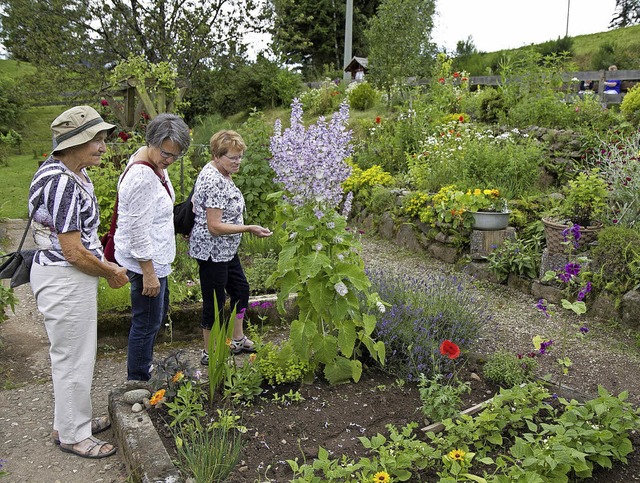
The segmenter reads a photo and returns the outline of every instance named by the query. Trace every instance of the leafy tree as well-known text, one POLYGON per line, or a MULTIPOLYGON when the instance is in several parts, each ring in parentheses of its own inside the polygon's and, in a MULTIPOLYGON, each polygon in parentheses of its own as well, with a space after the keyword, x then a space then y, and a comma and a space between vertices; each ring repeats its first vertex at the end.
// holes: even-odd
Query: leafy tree
POLYGON ((232 51, 245 51, 241 41, 243 33, 259 30, 261 21, 260 10, 254 0, 207 0, 193 2, 158 0, 151 2, 136 0, 70 0, 0 0, 3 11, 1 36, 6 48, 14 58, 31 62, 39 66, 48 65, 63 67, 67 71, 86 73, 87 68, 98 69, 105 65, 127 59, 130 54, 141 55, 150 63, 171 62, 176 66, 181 77, 189 78, 201 67, 215 64, 218 58, 232 51))
POLYGON ((620 28, 640 23, 640 0, 616 0, 616 9, 613 17, 608 28, 620 28))
MULTIPOLYGON (((342 69, 343 65, 346 2, 331 0, 309 1, 305 0, 272 0, 272 7, 274 15, 272 48, 285 64, 300 64, 305 79, 317 79, 326 67, 342 69)), ((367 56, 367 51, 364 36, 364 30, 367 21, 375 12, 381 0, 354 0, 352 40, 352 51, 358 56, 367 56)))
POLYGON ((472 55, 478 53, 473 41, 472 36, 468 36, 467 40, 461 40, 457 42, 456 47, 456 56, 467 56, 472 55))
POLYGON ((370 78, 373 83, 383 88, 387 93, 390 103, 392 86, 405 82, 407 77, 427 75, 428 70, 435 47, 430 41, 431 34, 433 27, 433 17, 435 10, 435 0, 383 0, 376 16, 371 19, 365 34, 367 40, 370 47, 369 56, 370 78))

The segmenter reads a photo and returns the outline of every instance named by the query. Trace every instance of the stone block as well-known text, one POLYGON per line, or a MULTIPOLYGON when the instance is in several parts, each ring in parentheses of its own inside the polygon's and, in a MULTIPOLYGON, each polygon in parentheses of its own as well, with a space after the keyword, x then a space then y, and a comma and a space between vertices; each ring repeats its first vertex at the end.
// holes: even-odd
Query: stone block
POLYGON ((452 246, 447 245, 443 243, 438 242, 434 242, 429 245, 428 250, 430 254, 439 260, 446 262, 444 263, 455 264, 459 256, 458 249, 452 246))
POLYGON ((490 271, 487 263, 479 262, 472 261, 464 266, 464 272, 473 277, 480 280, 485 280, 489 281, 493 283, 500 283, 495 275, 490 271))
POLYGON ((531 288, 533 281, 527 278, 511 273, 508 277, 507 281, 507 285, 512 288, 526 294, 531 294, 531 288))
POLYGON ((559 253, 552 253, 546 247, 543 251, 539 277, 542 279, 547 271, 552 271, 564 268, 565 265, 569 262, 569 258, 567 255, 559 253))
POLYGON ((531 295, 537 300, 543 298, 547 300, 547 302, 556 304, 560 303, 561 299, 563 298, 563 294, 561 289, 550 285, 546 285, 541 283, 537 281, 534 281, 531 286, 531 295))
POLYGON ((174 465, 163 444, 150 418, 146 412, 133 413, 130 406, 122 401, 123 390, 114 390, 109 393, 109 413, 118 443, 119 451, 126 463, 129 474, 134 474, 138 476, 138 481, 160 483, 177 483, 185 481, 174 465))
POLYGON ((381 218, 378 228, 378 232, 382 238, 384 238, 391 241, 394 237, 395 227, 395 223, 392 216, 388 213, 384 213, 381 218))
POLYGON ((395 239, 395 243, 412 251, 418 253, 423 251, 423 247, 417 234, 414 225, 408 223, 404 223, 399 226, 395 239))
POLYGON ((492 230, 488 231, 480 230, 472 230, 470 240, 470 255, 473 260, 480 260, 486 257, 496 249, 504 244, 504 240, 515 240, 515 230, 513 227, 509 227, 503 230, 492 230))
POLYGON ((604 320, 610 320, 619 317, 620 313, 619 309, 616 308, 614 300, 606 293, 599 293, 589 308, 589 313, 592 317, 604 320))
POLYGON ((633 290, 624 295, 621 303, 622 315, 621 317, 622 323, 629 327, 636 329, 640 328, 640 292, 633 290))

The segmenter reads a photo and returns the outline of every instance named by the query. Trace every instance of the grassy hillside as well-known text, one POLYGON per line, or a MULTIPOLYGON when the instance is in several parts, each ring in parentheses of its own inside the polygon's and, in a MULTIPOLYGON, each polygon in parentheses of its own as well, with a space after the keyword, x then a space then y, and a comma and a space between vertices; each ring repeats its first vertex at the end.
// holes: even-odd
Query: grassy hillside
POLYGON ((0 60, 0 77, 5 77, 14 79, 21 77, 25 75, 34 73, 37 69, 28 63, 11 60, 0 60))

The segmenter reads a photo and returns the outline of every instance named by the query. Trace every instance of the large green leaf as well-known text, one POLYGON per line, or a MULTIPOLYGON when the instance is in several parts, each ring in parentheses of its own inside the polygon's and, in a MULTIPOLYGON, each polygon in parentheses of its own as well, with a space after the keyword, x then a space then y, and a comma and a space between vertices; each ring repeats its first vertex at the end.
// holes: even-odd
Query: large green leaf
POLYGON ((329 383, 333 385, 347 382, 352 378, 353 372, 351 361, 343 357, 338 356, 334 361, 325 365, 324 372, 325 377, 329 383))
POLYGON ((345 320, 341 325, 340 329, 338 333, 338 346, 341 352, 345 357, 349 358, 353 355, 353 351, 355 346, 356 336, 356 331, 353 322, 349 320, 345 320))
POLYGON ((325 334, 313 341, 313 345, 315 352, 314 356, 316 357, 319 362, 326 364, 331 363, 337 357, 338 351, 338 346, 336 338, 330 335, 325 334))

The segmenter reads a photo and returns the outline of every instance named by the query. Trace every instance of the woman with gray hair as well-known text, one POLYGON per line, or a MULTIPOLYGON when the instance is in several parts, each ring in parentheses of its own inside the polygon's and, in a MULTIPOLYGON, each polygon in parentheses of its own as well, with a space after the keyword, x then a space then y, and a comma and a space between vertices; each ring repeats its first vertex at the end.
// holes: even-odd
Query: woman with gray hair
POLYGON ((169 297, 168 277, 176 252, 173 218, 174 191, 166 169, 184 154, 190 145, 189 128, 181 118, 173 114, 164 113, 158 115, 148 124, 145 138, 147 145, 139 149, 132 155, 126 168, 119 180, 118 187, 117 228, 114 236, 115 260, 126 269, 131 285, 132 321, 128 341, 127 366, 127 379, 133 381, 149 381, 155 340, 168 311, 169 297))

